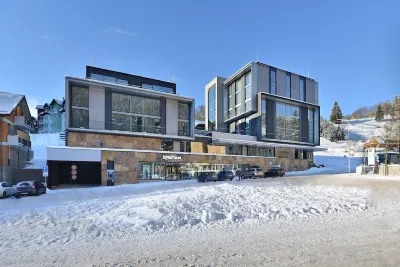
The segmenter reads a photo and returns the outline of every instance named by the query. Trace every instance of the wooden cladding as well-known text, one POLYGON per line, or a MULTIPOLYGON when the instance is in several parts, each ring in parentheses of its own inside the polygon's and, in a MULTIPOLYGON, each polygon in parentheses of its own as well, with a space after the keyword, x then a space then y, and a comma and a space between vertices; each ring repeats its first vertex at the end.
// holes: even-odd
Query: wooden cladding
POLYGON ((207 147, 204 143, 200 142, 192 142, 190 143, 191 147, 191 152, 194 153, 207 153, 207 147))
POLYGON ((226 151, 225 146, 221 146, 207 145, 208 153, 211 154, 226 154, 226 151))

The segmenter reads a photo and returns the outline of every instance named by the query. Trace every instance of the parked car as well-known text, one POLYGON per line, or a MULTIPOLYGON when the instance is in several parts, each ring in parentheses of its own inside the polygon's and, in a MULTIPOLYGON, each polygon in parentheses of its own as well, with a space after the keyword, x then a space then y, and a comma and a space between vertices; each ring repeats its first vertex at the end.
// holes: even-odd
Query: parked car
POLYGON ((16 185, 15 193, 15 197, 18 198, 25 195, 34 195, 38 196, 40 194, 45 194, 46 192, 46 187, 42 182, 38 181, 24 181, 22 182, 21 182, 16 185))
POLYGON ((219 172, 218 176, 218 180, 228 180, 232 181, 235 176, 233 172, 234 171, 228 170, 223 170, 219 172))
POLYGON ((268 171, 264 173, 264 177, 283 177, 285 174, 284 170, 280 167, 276 166, 272 166, 268 171))
POLYGON ((205 182, 212 181, 216 182, 218 179, 218 175, 214 172, 201 172, 198 177, 198 181, 201 182, 205 182))
POLYGON ((1 182, 0 185, 0 197, 4 199, 9 196, 13 196, 15 192, 15 188, 11 185, 8 184, 4 182, 1 182))
POLYGON ((246 170, 243 175, 243 178, 250 178, 254 179, 256 178, 260 178, 264 177, 264 174, 262 168, 250 168, 246 170))

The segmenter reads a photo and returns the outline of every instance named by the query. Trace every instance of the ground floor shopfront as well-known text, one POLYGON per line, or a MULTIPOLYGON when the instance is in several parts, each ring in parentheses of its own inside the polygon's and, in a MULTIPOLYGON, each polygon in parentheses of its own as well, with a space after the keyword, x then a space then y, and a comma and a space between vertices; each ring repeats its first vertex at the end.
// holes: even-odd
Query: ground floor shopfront
MULTIPOLYGON (((246 166, 254 165, 259 166, 265 170, 274 165, 279 165, 286 171, 298 171, 305 170, 311 167, 312 163, 312 157, 305 159, 301 158, 297 159, 293 157, 284 158, 274 157, 242 156, 196 153, 175 152, 142 150, 120 149, 64 147, 48 147, 49 180, 55 185, 59 184, 60 182, 82 184, 89 184, 96 180, 96 184, 107 185, 108 170, 113 170, 115 184, 136 183, 143 179, 168 180, 191 179, 196 178, 199 172, 208 171, 214 171, 218 172, 224 168, 234 169, 240 169, 246 166)), ((293 154, 288 150, 287 156, 293 154)))

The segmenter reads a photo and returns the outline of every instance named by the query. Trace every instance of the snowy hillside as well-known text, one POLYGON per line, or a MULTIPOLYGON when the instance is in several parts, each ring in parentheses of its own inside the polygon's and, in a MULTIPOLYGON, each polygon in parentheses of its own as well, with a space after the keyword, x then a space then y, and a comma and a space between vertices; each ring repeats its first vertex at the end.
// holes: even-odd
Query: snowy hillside
POLYGON ((349 123, 350 139, 350 140, 359 141, 357 140, 365 141, 369 140, 371 137, 376 136, 381 136, 382 134, 382 129, 384 125, 385 122, 378 122, 373 118, 364 118, 366 119, 361 119, 344 121, 342 125, 345 131, 346 136, 347 134, 348 127, 347 123, 349 123))

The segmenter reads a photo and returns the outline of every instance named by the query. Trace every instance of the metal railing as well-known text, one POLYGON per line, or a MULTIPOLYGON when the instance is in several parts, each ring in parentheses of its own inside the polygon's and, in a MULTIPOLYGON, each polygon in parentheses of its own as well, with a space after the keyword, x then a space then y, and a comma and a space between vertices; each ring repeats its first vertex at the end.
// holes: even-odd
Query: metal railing
POLYGON ((191 136, 191 132, 189 128, 180 129, 174 130, 158 125, 146 125, 146 119, 141 123, 133 123, 110 121, 90 120, 82 118, 72 119, 70 127, 75 128, 85 129, 104 130, 119 131, 123 132, 142 133, 147 134, 145 133, 153 134, 164 135, 191 136))

